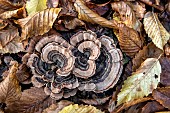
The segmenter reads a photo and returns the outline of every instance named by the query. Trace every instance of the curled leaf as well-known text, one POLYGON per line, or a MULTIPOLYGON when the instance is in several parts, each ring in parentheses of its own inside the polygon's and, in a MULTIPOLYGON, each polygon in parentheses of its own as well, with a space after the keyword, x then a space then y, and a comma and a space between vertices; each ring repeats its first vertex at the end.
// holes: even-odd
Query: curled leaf
POLYGON ((16 76, 16 72, 18 68, 18 64, 17 62, 13 62, 13 65, 9 71, 9 73, 5 79, 5 80, 0 83, 0 90, 1 94, 0 95, 0 103, 6 103, 7 105, 7 107, 13 105, 14 103, 20 99, 21 95, 21 87, 20 89, 19 83, 16 76))
POLYGON ((91 113, 89 112, 96 113, 105 113, 101 111, 93 106, 89 105, 90 106, 86 105, 80 105, 76 104, 72 105, 73 104, 70 105, 65 107, 58 113, 71 113, 69 112, 78 113, 91 113))
POLYGON ((128 77, 127 80, 124 81, 124 85, 122 87, 121 91, 118 95, 118 99, 117 100, 119 105, 126 102, 131 101, 135 99, 143 98, 144 96, 148 96, 153 90, 157 88, 157 86, 160 81, 161 66, 158 59, 154 58, 148 58, 143 62, 137 71, 132 74, 132 76, 128 77))
POLYGON ((119 43, 120 44, 120 48, 121 48, 123 52, 125 52, 128 56, 133 57, 134 57, 134 56, 138 51, 142 49, 144 40, 144 38, 139 36, 138 32, 133 29, 128 27, 123 24, 119 26, 119 33, 117 34, 119 43))
POLYGON ((94 24, 95 23, 100 25, 104 27, 115 28, 116 26, 116 24, 100 16, 96 13, 95 13, 91 10, 84 4, 83 0, 76 0, 74 4, 75 8, 78 13, 78 18, 80 19, 94 24))
POLYGON ((144 23, 144 28, 149 37, 150 37, 155 45, 159 48, 163 50, 163 46, 166 44, 170 37, 170 35, 163 26, 160 22, 156 14, 152 12, 149 12, 145 14, 144 18, 144 22, 143 25, 144 23))
POLYGON ((24 40, 32 36, 35 36, 42 35, 50 30, 51 27, 52 29, 52 26, 58 15, 61 10, 61 8, 49 8, 51 9, 47 9, 43 11, 36 13, 35 15, 29 16, 23 19, 20 19, 16 21, 15 22, 20 25, 22 29, 22 33, 21 36, 22 40, 24 40))
POLYGON ((47 0, 29 0, 31 1, 27 1, 26 5, 26 9, 28 13, 28 15, 32 15, 39 11, 42 11, 47 8, 47 4, 46 6, 47 0))

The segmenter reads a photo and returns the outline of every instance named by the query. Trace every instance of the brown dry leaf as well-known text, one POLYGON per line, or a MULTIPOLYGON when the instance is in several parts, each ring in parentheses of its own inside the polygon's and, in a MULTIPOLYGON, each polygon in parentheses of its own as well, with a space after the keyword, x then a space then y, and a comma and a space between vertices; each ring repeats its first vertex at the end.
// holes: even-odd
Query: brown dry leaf
POLYGON ((133 63, 133 71, 137 71, 135 70, 138 69, 142 63, 143 62, 148 58, 158 58, 163 52, 163 51, 156 47, 153 43, 149 43, 148 45, 143 47, 143 49, 138 52, 135 56, 132 61, 133 63))
POLYGON ((136 2, 130 2, 130 4, 128 3, 129 6, 132 7, 133 11, 134 11, 137 18, 142 19, 143 19, 144 15, 146 11, 145 4, 139 1, 134 1, 136 2))
POLYGON ((85 21, 95 24, 98 24, 104 27, 114 28, 118 28, 116 26, 116 23, 110 21, 100 16, 96 13, 95 13, 87 7, 83 1, 84 0, 76 0, 74 4, 75 7, 77 12, 78 12, 78 18, 85 21))
POLYGON ((48 0, 47 3, 48 8, 57 8, 59 3, 59 0, 48 0))
POLYGON ((170 65, 170 59, 165 57, 163 57, 159 59, 160 63, 162 68, 161 79, 160 83, 165 86, 170 86, 170 67, 169 69, 170 65))
POLYGON ((0 13, 0 18, 3 19, 7 19, 12 17, 19 18, 26 17, 26 12, 24 7, 11 11, 7 11, 1 14, 0 13))
POLYGON ((163 50, 164 45, 166 44, 170 37, 170 35, 163 26, 160 22, 156 14, 152 12, 147 12, 144 17, 144 23, 143 21, 144 27, 144 28, 149 37, 150 37, 155 45, 159 48, 163 50))
POLYGON ((52 100, 49 96, 45 94, 43 88, 38 88, 33 87, 31 88, 23 91, 25 92, 22 92, 22 95, 19 101, 16 101, 15 104, 6 110, 8 112, 15 113, 13 112, 22 113, 33 113, 37 112, 41 113, 41 112, 52 104, 52 100))
POLYGON ((144 3, 157 9, 161 11, 164 11, 164 7, 160 5, 159 4, 160 0, 139 0, 144 3), (159 1, 159 2, 158 3, 158 1, 159 1), (155 3, 156 3, 156 4, 155 5, 155 3))
POLYGON ((133 29, 128 27, 123 24, 120 24, 119 27, 119 34, 118 32, 117 36, 121 50, 127 54, 129 56, 133 58, 138 51, 142 49, 144 40, 144 38, 139 36, 138 32, 133 29))
POLYGON ((0 103, 6 103, 7 107, 11 106, 12 105, 17 101, 20 99, 21 95, 21 89, 19 85, 19 83, 16 76, 16 72, 18 69, 18 63, 16 62, 12 62, 13 64, 10 70, 9 69, 9 73, 5 79, 5 80, 0 83, 0 93, 1 91, 0 98, 0 103))
POLYGON ((70 20, 69 21, 67 17, 64 21, 63 19, 63 22, 65 26, 65 28, 70 29, 74 29, 79 26, 84 26, 85 24, 85 23, 77 18, 74 18, 70 20))
POLYGON ((31 78, 30 80, 31 75, 30 71, 26 65, 27 64, 21 64, 19 67, 19 68, 16 74, 18 81, 23 84, 27 84, 31 83, 31 78))
POLYGON ((157 113, 170 113, 170 111, 161 111, 159 112, 154 112, 157 113))
POLYGON ((164 107, 169 109, 170 111, 170 87, 164 87, 162 88, 158 88, 155 90, 154 90, 152 94, 154 99, 164 106, 164 107))
POLYGON ((9 24, 6 22, 2 19, 0 19, 0 30, 1 30, 7 26, 9 24))
POLYGON ((46 9, 43 11, 36 13, 35 15, 29 16, 23 19, 18 19, 20 20, 15 21, 15 23, 20 25, 22 29, 22 33, 21 36, 22 40, 28 39, 30 37, 35 36, 42 35, 47 32, 51 29, 54 22, 58 16, 58 15, 61 10, 61 8, 49 8, 51 9, 46 9))
POLYGON ((164 108, 162 105, 155 101, 151 101, 153 102, 148 102, 142 109, 141 113, 153 113, 157 111, 161 111, 165 109, 164 108))
POLYGON ((118 109, 116 109, 113 111, 117 113, 121 111, 122 111, 122 110, 134 105, 138 104, 139 103, 145 102, 151 100, 155 100, 153 98, 149 97, 143 97, 145 98, 136 99, 136 100, 125 103, 117 108, 118 109))
POLYGON ((0 14, 6 11, 10 11, 18 9, 22 7, 22 6, 17 4, 13 4, 7 0, 0 0, 0 14))
POLYGON ((166 57, 170 57, 170 44, 168 43, 166 44, 165 44, 164 48, 164 52, 166 56, 166 57))
POLYGON ((21 41, 18 30, 16 27, 11 26, 9 27, 5 30, 1 30, 0 33, 0 53, 17 53, 21 51, 24 51, 24 48, 22 43, 21 42, 21 41))
POLYGON ((71 104, 72 104, 74 103, 66 100, 61 100, 61 101, 55 104, 50 105, 50 107, 49 107, 44 110, 43 109, 43 113, 58 113, 60 111, 65 107, 71 104))
POLYGON ((125 25, 129 27, 130 28, 134 28, 132 29, 139 31, 140 33, 141 29, 141 22, 137 19, 133 10, 126 2, 121 1, 119 2, 115 2, 111 3, 112 7, 112 9, 118 12, 119 12, 121 21, 125 24, 127 24, 125 25))

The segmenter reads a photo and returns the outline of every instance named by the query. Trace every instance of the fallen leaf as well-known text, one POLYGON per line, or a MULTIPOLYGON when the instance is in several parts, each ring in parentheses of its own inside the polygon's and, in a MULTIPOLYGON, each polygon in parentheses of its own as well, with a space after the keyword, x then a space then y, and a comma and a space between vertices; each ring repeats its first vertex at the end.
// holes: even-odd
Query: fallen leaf
POLYGON ((22 43, 21 42, 21 37, 19 35, 18 29, 15 27, 11 26, 9 27, 5 30, 1 30, 0 33, 0 53, 17 53, 21 51, 24 51, 24 48, 22 43))
POLYGON ((80 105, 76 104, 72 105, 73 104, 70 105, 65 107, 58 113, 71 113, 69 112, 78 113, 87 113, 91 112, 96 113, 105 113, 101 111, 93 106, 89 105, 80 105))
POLYGON ((163 57, 159 59, 161 65, 162 71, 161 75, 161 79, 160 83, 165 86, 170 86, 170 67, 169 69, 170 65, 170 59, 165 57, 163 57))
POLYGON ((144 17, 144 23, 143 21, 144 27, 144 28, 149 37, 150 37, 155 45, 159 48, 163 50, 163 46, 166 44, 170 37, 170 35, 163 26, 160 22, 156 14, 152 12, 147 12, 144 17))
POLYGON ((9 24, 7 22, 2 19, 0 19, 0 30, 1 30, 7 26, 9 24))
POLYGON ((133 63, 133 71, 137 71, 135 70, 138 69, 142 63, 143 62, 148 58, 157 58, 164 52, 162 50, 156 47, 153 43, 149 43, 148 45, 143 47, 143 49, 138 52, 135 56, 132 61, 133 63))
POLYGON ((31 75, 29 68, 25 65, 27 64, 21 64, 19 67, 19 68, 16 74, 18 81, 23 84, 27 84, 31 83, 31 77, 30 79, 31 75))
POLYGON ((66 100, 61 100, 60 102, 50 105, 50 107, 49 107, 44 110, 43 109, 43 113, 57 113, 63 109, 65 107, 71 104, 72 104, 74 103, 66 100))
POLYGON ((47 5, 45 4, 47 4, 47 0, 29 0, 31 1, 27 1, 26 4, 26 9, 28 13, 28 15, 32 15, 40 11, 44 11, 42 10, 47 9, 47 5))
MULTIPOLYGON (((165 44, 164 48, 164 52, 167 57, 170 57, 170 44, 168 43, 166 44, 165 44)), ((168 41, 169 43, 169 40, 168 41)))
POLYGON ((118 97, 117 101, 118 101, 117 105, 119 105, 126 102, 131 101, 135 99, 143 98, 144 96, 148 96, 153 90, 157 88, 157 86, 160 81, 161 66, 158 59, 154 58, 147 58, 136 71, 129 77, 124 81, 124 85, 122 87, 121 91, 118 95, 118 97))
POLYGON ((24 7, 17 9, 16 10, 3 12, 4 13, 0 14, 0 18, 3 19, 13 18, 11 17, 19 18, 26 17, 26 12, 24 7))
POLYGON ((16 76, 16 72, 18 68, 18 64, 17 62, 13 62, 13 64, 10 70, 9 69, 9 73, 5 79, 6 80, 3 80, 0 84, 0 93, 1 91, 0 98, 0 103, 5 103, 7 106, 8 107, 12 105, 17 101, 20 99, 21 95, 21 89, 18 81, 16 76))
POLYGON ((79 26, 84 26, 85 24, 85 23, 77 18, 73 18, 69 20, 69 18, 65 18, 67 19, 63 20, 63 22, 65 26, 65 28, 70 29, 74 29, 79 26))
POLYGON ((157 88, 157 89, 153 91, 152 95, 154 99, 164 106, 164 107, 169 109, 170 111, 170 87, 164 87, 162 88, 157 88))
POLYGON ((20 25, 22 29, 22 33, 21 36, 22 40, 24 40, 30 37, 35 36, 42 35, 47 32, 52 28, 52 26, 58 15, 61 10, 61 8, 49 8, 51 9, 47 9, 43 11, 36 13, 35 15, 29 16, 23 19, 18 19, 20 20, 15 21, 15 23, 20 25))
POLYGON ((81 20, 83 20, 94 24, 98 24, 104 27, 115 28, 116 28, 116 24, 100 16, 96 13, 95 13, 87 7, 83 1, 81 0, 76 0, 74 4, 75 8, 78 13, 78 18, 81 20))
POLYGON ((59 0, 48 0, 47 3, 48 8, 57 8, 59 4, 59 0))
POLYGON ((22 7, 22 6, 17 4, 13 4, 7 0, 0 0, 0 14, 6 11, 10 11, 18 9, 22 7))
POLYGON ((143 19, 145 12, 146 14, 146 9, 145 4, 139 1, 136 1, 132 2, 128 2, 128 6, 129 4, 130 8, 131 6, 137 18, 142 19, 143 19))
POLYGON ((3 49, 0 49, 0 53, 4 54, 7 53, 14 53, 23 52, 24 50, 24 48, 23 43, 12 41, 6 45, 3 49))
POLYGON ((141 27, 141 22, 137 19, 133 10, 126 2, 121 1, 119 2, 115 2, 111 3, 112 9, 118 12, 119 12, 121 21, 123 22, 121 23, 124 23, 127 27, 132 28, 135 30, 139 31, 140 33, 141 29, 140 31, 141 27))
POLYGON ((128 101, 130 102, 125 103, 117 108, 117 109, 114 110, 114 112, 118 113, 122 111, 122 110, 134 105, 135 105, 139 103, 145 102, 151 100, 153 100, 153 98, 149 97, 143 97, 145 98, 140 98, 132 101, 128 101))
MULTIPOLYGON (((125 113, 140 113, 142 108, 144 105, 144 103, 141 103, 134 105, 125 110, 125 113)), ((115 113, 114 111, 113 113, 115 113)))
POLYGON ((129 56, 133 58, 138 51, 142 49, 144 40, 144 38, 139 36, 138 32, 133 29, 128 27, 123 24, 120 24, 119 27, 119 34, 118 32, 117 36, 121 50, 127 54, 129 56))
POLYGON ((52 104, 52 100, 49 96, 45 94, 43 88, 38 88, 33 87, 31 88, 23 91, 25 92, 22 92, 22 95, 19 101, 16 101, 15 104, 6 110, 8 112, 26 113, 33 113, 37 112, 41 113, 41 112, 52 104))
POLYGON ((153 112, 164 110, 164 107, 162 105, 155 101, 151 101, 153 102, 149 102, 142 108, 141 113, 155 113, 153 112))

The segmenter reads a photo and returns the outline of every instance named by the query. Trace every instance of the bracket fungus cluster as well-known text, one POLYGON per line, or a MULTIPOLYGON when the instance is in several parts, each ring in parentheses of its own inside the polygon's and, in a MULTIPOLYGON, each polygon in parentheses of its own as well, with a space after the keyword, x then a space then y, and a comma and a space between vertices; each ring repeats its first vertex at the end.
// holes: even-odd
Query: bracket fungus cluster
POLYGON ((118 80, 121 74, 123 68, 122 59, 122 54, 120 50, 115 47, 114 41, 110 37, 104 36, 97 38, 97 36, 94 32, 87 30, 89 31, 81 31, 77 33, 70 38, 70 42, 68 42, 61 37, 57 35, 53 35, 40 38, 35 41, 30 41, 30 46, 32 51, 29 51, 29 56, 27 59, 27 66, 30 67, 33 75, 32 78, 32 82, 35 87, 43 87, 46 94, 57 100, 63 97, 67 98, 76 94, 77 90, 84 91, 92 91, 95 93, 101 93, 110 89, 114 87, 118 80))

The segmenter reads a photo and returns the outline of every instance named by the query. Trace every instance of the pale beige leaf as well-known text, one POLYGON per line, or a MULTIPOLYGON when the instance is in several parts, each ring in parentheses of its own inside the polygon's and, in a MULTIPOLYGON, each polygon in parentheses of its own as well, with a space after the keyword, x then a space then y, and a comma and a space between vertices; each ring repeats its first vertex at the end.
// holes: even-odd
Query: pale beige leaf
POLYGON ((26 17, 28 18, 20 19, 14 22, 20 25, 22 29, 22 33, 21 36, 22 40, 28 39, 30 37, 35 36, 42 35, 47 32, 51 29, 54 22, 58 16, 58 15, 61 10, 61 8, 49 8, 51 9, 47 9, 43 11, 37 13, 34 15, 26 17))
POLYGON ((86 105, 82 105, 74 104, 72 106, 72 104, 68 106, 67 106, 60 111, 59 113, 72 113, 70 112, 75 113, 91 113, 89 112, 94 113, 105 113, 101 111, 93 106, 89 105, 90 106, 86 105))
POLYGON ((122 87, 121 91, 118 95, 118 97, 117 101, 118 101, 117 105, 119 105, 123 103, 137 99, 142 98, 145 96, 148 96, 153 90, 157 88, 157 86, 160 81, 161 66, 158 59, 154 58, 149 58, 145 60, 137 70, 137 71, 132 74, 132 76, 128 77, 127 80, 124 81, 124 85, 122 87))
POLYGON ((63 109, 65 107, 71 104, 72 104, 74 103, 66 100, 61 100, 60 102, 53 104, 49 107, 44 110, 43 113, 57 113, 63 109))
POLYGON ((152 12, 149 12, 145 14, 144 18, 144 22, 143 25, 144 23, 144 28, 149 37, 150 37, 155 45, 159 48, 163 50, 163 46, 166 44, 170 37, 170 35, 163 26, 160 22, 157 16, 158 15, 152 12))
POLYGON ((18 83, 16 76, 16 72, 18 68, 18 64, 17 62, 13 62, 13 65, 9 71, 9 73, 5 79, 5 80, 0 83, 0 103, 6 103, 7 106, 9 106, 13 104, 20 99, 21 95, 21 89, 19 85, 19 81, 18 83))
POLYGON ((20 100, 15 102, 15 105, 12 106, 5 111, 9 112, 22 113, 36 113, 34 112, 43 113, 41 112, 52 104, 52 100, 49 96, 44 93, 44 89, 42 88, 38 88, 32 87, 32 88, 25 90, 22 92, 22 96, 21 96, 20 100))
POLYGON ((74 4, 75 8, 78 13, 78 17, 79 19, 95 24, 93 23, 98 24, 104 27, 115 28, 116 26, 116 24, 115 23, 108 20, 100 16, 91 10, 85 5, 83 0, 76 0, 74 4))
POLYGON ((42 11, 47 8, 47 4, 46 6, 47 2, 47 0, 29 0, 31 1, 27 1, 26 4, 26 9, 28 13, 28 15, 32 15, 39 11, 42 11))

